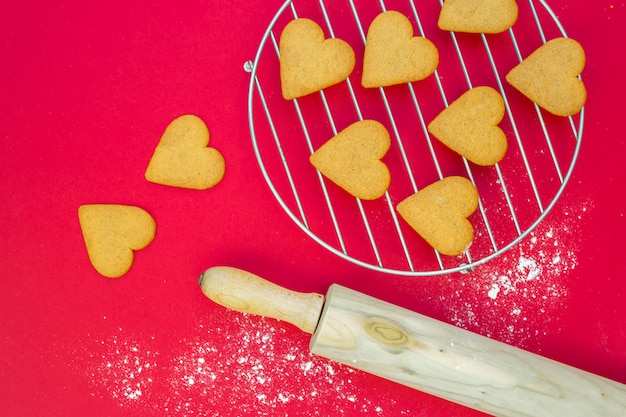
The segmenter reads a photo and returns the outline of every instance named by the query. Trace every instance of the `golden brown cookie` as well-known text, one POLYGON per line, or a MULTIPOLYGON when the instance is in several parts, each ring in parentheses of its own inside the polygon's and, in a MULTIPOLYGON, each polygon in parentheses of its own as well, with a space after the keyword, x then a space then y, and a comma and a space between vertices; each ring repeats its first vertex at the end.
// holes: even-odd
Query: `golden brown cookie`
POLYGON ((427 242, 441 254, 453 256, 462 254, 471 244, 474 234, 472 225, 467 218, 478 208, 478 194, 476 189, 470 181, 463 177, 447 177, 424 188, 401 202, 397 206, 397 210, 403 219, 427 242))
POLYGON ((443 30, 459 32, 492 34, 504 32, 513 26, 517 20, 518 16, 518 6, 515 0, 445 0, 439 17, 438 24, 439 28, 443 30))
POLYGON ((428 126, 428 131, 445 145, 477 165, 488 166, 498 163, 504 156, 508 147, 506 135, 498 126, 505 113, 504 101, 497 91, 489 87, 477 87, 468 91, 452 103, 433 120, 428 126))
POLYGON ((368 30, 364 55, 362 78, 363 87, 372 88, 405 83, 422 80, 426 78, 434 72, 439 62, 439 56, 437 48, 428 39, 414 35, 412 24, 403 14, 395 11, 388 11, 378 15, 372 22, 368 30))
POLYGON ((134 259, 134 251, 142 249, 149 245, 155 237, 156 225, 153 217, 140 207, 112 204, 89 204, 80 206, 78 210, 79 221, 90 262, 99 273, 106 277, 117 278, 125 274, 132 266, 134 259))
POLYGON ((323 31, 318 24, 309 19, 301 18, 291 21, 284 29, 279 40, 280 64, 280 74, 282 93, 283 97, 288 100, 304 96, 310 94, 339 83, 347 78, 354 69, 355 57, 353 50, 347 43, 340 39, 332 38, 326 39, 323 31))
POLYGON ((352 124, 324 144, 311 155, 310 161, 323 175, 355 197, 365 200, 374 200, 384 195, 390 183, 390 173, 382 159, 390 147, 390 135, 384 126, 378 122, 371 120, 364 120, 352 124))
POLYGON ((586 101, 587 95, 585 85, 578 77, 584 68, 586 60, 585 53, 581 45, 575 40, 568 38, 555 38, 537 49, 507 74, 506 79, 510 84, 531 100, 549 112, 558 116, 570 116, 580 112, 586 101))
POLYGON ((200 190, 207 189, 214 186, 222 180, 225 172, 225 160, 219 151, 208 146, 210 136, 208 128, 201 119, 193 115, 184 115, 171 122, 163 134, 160 141, 155 150, 145 173, 145 177, 148 181, 169 186, 200 190))

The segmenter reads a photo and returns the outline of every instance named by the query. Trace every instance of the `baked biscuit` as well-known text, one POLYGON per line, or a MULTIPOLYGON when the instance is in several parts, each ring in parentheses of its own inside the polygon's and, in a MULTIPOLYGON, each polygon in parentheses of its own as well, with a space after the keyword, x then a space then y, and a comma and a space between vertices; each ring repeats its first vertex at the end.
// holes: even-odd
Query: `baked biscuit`
POLYGON ((149 245, 155 237, 156 225, 151 215, 139 207, 113 204, 90 204, 80 206, 78 210, 79 221, 90 262, 101 275, 111 278, 118 278, 125 274, 132 266, 134 259, 134 251, 142 249, 149 245))
POLYGON ((440 29, 450 31, 472 33, 481 33, 492 34, 504 32, 510 28, 516 23, 518 16, 518 6, 515 0, 445 0, 439 16, 438 25, 440 29))
POLYGON ((397 210, 400 215, 425 241, 442 254, 452 256, 460 255, 469 247, 473 240, 474 233, 472 225, 467 218, 478 208, 478 194, 476 189, 470 181, 463 177, 447 177, 424 188, 401 202, 397 206, 397 210))
POLYGON ((428 131, 445 145, 477 165, 490 166, 499 162, 504 156, 508 147, 506 135, 498 126, 505 113, 505 106, 501 95, 491 87, 477 87, 468 91, 452 103, 435 118, 428 126, 428 131))
POLYGON ((390 135, 384 126, 375 120, 364 120, 352 124, 325 143, 310 156, 310 163, 326 177, 355 197, 365 200, 374 200, 384 195, 390 183, 390 173, 382 159, 390 147, 390 135))
POLYGON ((506 77, 506 81, 535 103, 552 114, 559 116, 570 116, 580 112, 586 101, 587 94, 585 86, 579 77, 585 65, 586 60, 583 48, 577 41, 569 38, 556 38, 541 46, 508 73, 506 77))
POLYGON ((297 98, 310 94, 339 83, 346 79, 354 69, 355 63, 355 56, 351 47, 341 39, 332 38, 326 39, 322 30, 317 23, 309 19, 301 18, 292 21, 285 27, 281 34, 279 43, 280 63, 280 74, 282 94, 286 100, 297 98))
POLYGON ((155 150, 145 173, 145 177, 148 181, 163 185, 190 189, 203 190, 214 186, 222 180, 225 172, 225 162, 223 157, 217 149, 208 147, 209 139, 209 130, 201 119, 193 115, 184 115, 171 122, 165 130, 155 150))
POLYGON ((366 88, 374 88, 423 80, 433 73, 437 67, 439 62, 438 50, 430 40, 414 35, 412 24, 403 14, 395 11, 388 11, 378 15, 371 23, 367 33, 363 64, 362 81, 362 86, 366 88))

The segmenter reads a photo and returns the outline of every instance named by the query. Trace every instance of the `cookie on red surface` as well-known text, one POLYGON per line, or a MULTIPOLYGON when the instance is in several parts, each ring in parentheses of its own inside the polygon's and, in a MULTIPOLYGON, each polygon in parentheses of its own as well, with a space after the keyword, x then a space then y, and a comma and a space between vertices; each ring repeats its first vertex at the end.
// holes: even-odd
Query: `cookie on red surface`
POLYGON ((128 272, 134 261, 134 251, 143 249, 153 241, 156 231, 156 224, 151 215, 140 207, 114 204, 87 204, 79 207, 78 212, 79 221, 87 251, 90 261, 96 270, 102 275, 109 278, 119 278, 128 272))
POLYGON ((145 173, 145 177, 149 182, 175 187, 199 190, 204 190, 214 186, 222 180, 225 173, 225 161, 221 153, 216 148, 208 147, 210 136, 209 131, 202 119, 193 115, 183 115, 170 123, 165 130, 155 150, 145 173))

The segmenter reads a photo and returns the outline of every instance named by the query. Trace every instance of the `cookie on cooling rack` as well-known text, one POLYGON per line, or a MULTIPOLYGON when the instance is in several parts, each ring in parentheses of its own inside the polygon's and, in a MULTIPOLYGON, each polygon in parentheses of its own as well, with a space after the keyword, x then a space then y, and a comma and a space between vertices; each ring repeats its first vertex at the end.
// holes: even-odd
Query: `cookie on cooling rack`
POLYGON ((382 124, 373 120, 362 120, 354 123, 343 130, 324 144, 310 156, 310 162, 316 168, 327 178, 352 195, 363 200, 374 200, 384 195, 390 185, 390 173, 388 167, 381 160, 387 152, 390 146, 390 135, 382 124))
POLYGON ((450 31, 472 33, 483 33, 492 34, 504 32, 513 26, 517 20, 518 16, 518 6, 515 0, 445 0, 439 16, 438 25, 440 29, 450 31))
POLYGON ((586 59, 583 47, 575 40, 568 38, 555 38, 540 47, 509 72, 506 77, 506 81, 535 103, 552 114, 559 116, 570 116, 580 112, 586 101, 587 94, 585 86, 579 77, 585 65, 586 59))
POLYGON ((467 218, 478 208, 478 192, 472 183, 465 177, 451 176, 436 182, 424 188, 401 202, 397 206, 397 210, 400 215, 425 241, 442 254, 452 256, 460 255, 469 247, 473 240, 474 233, 472 225, 467 218))
POLYGON ((279 43, 280 61, 280 74, 282 94, 286 100, 302 97, 339 83, 346 79, 354 69, 355 63, 355 55, 353 50, 345 41, 335 38, 326 39, 323 31, 318 24, 309 19, 300 18, 291 21, 284 29, 281 34, 279 43))
POLYGON ((508 147, 506 135, 498 125, 501 121, 505 113, 505 106, 501 95, 491 87, 481 86, 469 90, 443 110, 428 126, 428 131, 445 145, 474 163, 481 166, 490 166, 499 162, 504 156, 508 147))
POLYGON ((425 38, 414 35, 412 24, 403 14, 395 11, 388 11, 380 14, 373 20, 368 30, 363 61, 362 86, 366 88, 374 88, 423 80, 432 74, 438 66, 439 60, 438 50, 432 42, 425 38))

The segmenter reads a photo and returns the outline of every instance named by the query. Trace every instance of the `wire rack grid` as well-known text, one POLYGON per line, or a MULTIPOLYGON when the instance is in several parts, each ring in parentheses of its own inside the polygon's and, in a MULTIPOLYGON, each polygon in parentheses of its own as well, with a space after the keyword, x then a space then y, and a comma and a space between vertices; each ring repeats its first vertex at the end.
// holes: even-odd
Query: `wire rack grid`
POLYGON ((504 79, 506 72, 536 48, 551 38, 567 35, 555 14, 544 0, 530 0, 521 7, 517 24, 502 35, 444 33, 436 27, 436 20, 443 1, 419 2, 419 8, 415 1, 344 2, 287 0, 274 16, 262 38, 254 60, 246 63, 245 68, 251 75, 248 99, 248 117, 253 146, 261 171, 274 196, 287 215, 313 240, 340 257, 363 267, 396 275, 423 276, 469 271, 507 251, 531 233, 555 206, 571 176, 580 150, 584 121, 584 109, 576 116, 561 118, 550 115, 512 89, 504 79), (383 197, 375 202, 357 200, 333 185, 309 164, 308 157, 322 144, 353 121, 375 119, 387 125, 392 137, 392 148, 384 159, 392 173, 392 184, 383 197), (344 39, 353 47, 357 60, 355 71, 345 82, 310 96, 288 101, 281 98, 279 75, 279 37, 282 29, 290 20, 305 16, 317 22, 329 36, 344 39), (450 175, 463 175, 473 182, 479 192, 479 208, 470 218, 475 230, 474 243, 463 255, 456 257, 445 256, 430 248, 398 216, 395 207, 402 200, 430 183, 450 175), (360 86, 359 67, 369 22, 378 14, 388 10, 401 11, 413 22, 416 36, 426 37, 435 43, 440 53, 440 66, 428 80, 399 86, 365 89, 360 86), (478 167, 444 147, 426 131, 428 122, 463 92, 479 85, 489 85, 498 90, 504 99, 506 113, 501 125, 509 140, 509 149, 504 159, 493 167, 478 167))

